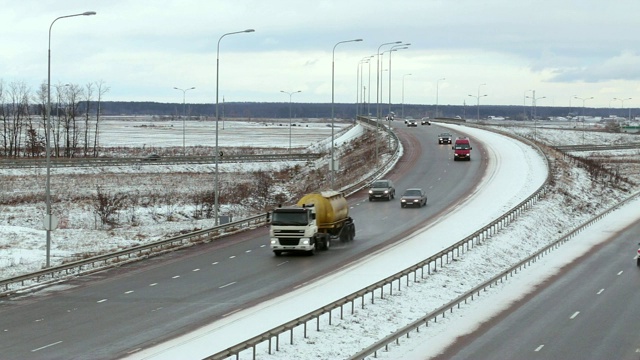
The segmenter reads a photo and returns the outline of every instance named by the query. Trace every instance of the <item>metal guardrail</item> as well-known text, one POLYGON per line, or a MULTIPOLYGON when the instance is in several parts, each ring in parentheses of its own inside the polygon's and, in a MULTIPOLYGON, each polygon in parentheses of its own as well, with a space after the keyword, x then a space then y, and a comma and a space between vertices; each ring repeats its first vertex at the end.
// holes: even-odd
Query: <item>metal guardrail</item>
POLYGON ((602 145, 587 144, 585 145, 574 145, 554 146, 553 148, 560 151, 565 152, 574 152, 589 151, 612 150, 639 149, 640 149, 640 143, 630 143, 628 144, 602 145))
MULTIPOLYGON (((70 167, 122 166, 141 165, 193 164, 213 164, 216 160, 216 156, 184 156, 164 157, 156 158, 135 157, 131 158, 58 158, 52 159, 51 166, 55 168, 70 167)), ((305 161, 319 159, 323 154, 321 153, 292 153, 294 154, 228 155, 218 156, 218 162, 224 163, 235 162, 258 162, 281 161, 305 161)), ((4 159, 0 160, 0 167, 5 168, 34 168, 46 166, 46 159, 36 158, 28 159, 4 159)))
MULTIPOLYGON (((545 194, 552 175, 550 170, 544 183, 531 195, 501 216, 487 225, 449 247, 410 267, 365 288, 357 291, 336 301, 249 339, 203 359, 210 360, 220 360, 238 356, 242 352, 252 348, 254 360, 256 355, 256 346, 268 341, 268 353, 272 353, 275 338, 275 351, 279 349, 280 334, 290 332, 290 342, 293 343, 293 334, 295 329, 302 326, 304 337, 306 338, 308 322, 314 320, 316 324, 316 330, 320 331, 320 317, 328 314, 330 326, 334 310, 339 312, 342 320, 345 305, 349 305, 352 315, 355 311, 355 302, 359 299, 363 309, 365 305, 365 297, 370 295, 372 304, 375 299, 375 293, 379 292, 382 297, 386 287, 392 295, 394 283, 398 282, 398 287, 403 277, 409 282, 409 275, 413 275, 415 282, 420 271, 420 278, 424 278, 425 266, 429 275, 438 268, 450 263, 460 256, 474 247, 481 244, 487 239, 517 219, 519 215, 528 210, 545 194)), ((545 154, 530 141, 520 137, 519 140, 529 144, 544 156, 548 167, 549 162, 545 154)), ((513 137, 513 135, 501 132, 499 133, 513 137)))

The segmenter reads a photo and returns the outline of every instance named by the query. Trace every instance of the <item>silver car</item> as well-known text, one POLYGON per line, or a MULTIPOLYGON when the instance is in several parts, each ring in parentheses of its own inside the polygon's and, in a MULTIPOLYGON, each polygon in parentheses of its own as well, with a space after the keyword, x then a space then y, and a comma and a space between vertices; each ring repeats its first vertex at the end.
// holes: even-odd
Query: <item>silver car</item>
POLYGON ((401 207, 404 208, 410 206, 419 207, 426 206, 427 202, 427 196, 424 190, 420 188, 413 188, 405 190, 401 198, 401 207))

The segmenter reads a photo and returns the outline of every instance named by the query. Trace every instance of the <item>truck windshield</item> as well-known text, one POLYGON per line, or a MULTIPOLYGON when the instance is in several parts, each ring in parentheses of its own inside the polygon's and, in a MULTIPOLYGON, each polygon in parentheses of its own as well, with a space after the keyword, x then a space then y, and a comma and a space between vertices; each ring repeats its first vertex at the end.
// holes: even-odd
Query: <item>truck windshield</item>
POLYGON ((274 211, 272 214, 272 219, 271 221, 272 225, 308 225, 308 216, 306 211, 302 212, 303 211, 297 212, 286 212, 274 211))

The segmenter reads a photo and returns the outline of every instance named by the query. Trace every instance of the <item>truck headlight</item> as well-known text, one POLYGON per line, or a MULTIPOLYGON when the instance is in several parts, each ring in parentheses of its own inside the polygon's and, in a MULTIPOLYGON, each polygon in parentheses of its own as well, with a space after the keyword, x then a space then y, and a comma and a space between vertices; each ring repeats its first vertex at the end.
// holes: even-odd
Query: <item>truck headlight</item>
POLYGON ((278 245, 278 240, 274 238, 275 239, 271 239, 270 242, 271 245, 278 245))
POLYGON ((300 243, 303 245, 310 245, 310 239, 308 238, 301 238, 300 243))

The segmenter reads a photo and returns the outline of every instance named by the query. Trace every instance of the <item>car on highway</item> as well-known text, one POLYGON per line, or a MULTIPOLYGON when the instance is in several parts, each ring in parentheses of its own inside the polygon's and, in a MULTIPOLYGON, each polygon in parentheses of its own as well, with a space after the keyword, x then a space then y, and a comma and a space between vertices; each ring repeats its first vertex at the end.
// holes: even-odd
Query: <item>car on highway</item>
POLYGON ((431 125, 431 123, 428 117, 425 117, 421 119, 421 125, 431 125))
POLYGON ((426 206, 427 202, 427 196, 424 190, 420 188, 412 188, 405 190, 401 198, 401 209, 409 206, 419 207, 426 206))
POLYGON ((156 161, 160 160, 160 155, 153 153, 148 155, 147 155, 140 160, 144 161, 156 161))
POLYGON ((414 120, 413 117, 409 116, 408 116, 404 118, 404 123, 407 124, 410 122, 408 121, 414 120))
POLYGON ((452 135, 449 133, 442 133, 438 135, 438 143, 441 144, 452 144, 452 135))
POLYGON ((392 181, 388 179, 379 179, 372 182, 370 186, 369 193, 369 201, 380 199, 385 199, 389 201, 395 197, 395 189, 394 185, 392 181))
POLYGON ((418 123, 417 125, 417 120, 413 119, 409 119, 407 123, 407 127, 417 127, 418 123))

